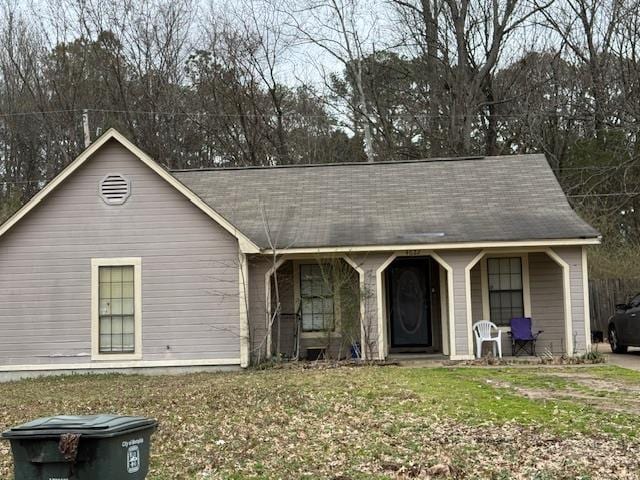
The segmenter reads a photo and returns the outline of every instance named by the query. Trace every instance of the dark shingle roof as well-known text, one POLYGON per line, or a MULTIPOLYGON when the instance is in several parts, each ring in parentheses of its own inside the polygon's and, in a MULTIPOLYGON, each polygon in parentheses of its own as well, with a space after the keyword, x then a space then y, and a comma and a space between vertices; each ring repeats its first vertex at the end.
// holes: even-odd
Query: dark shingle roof
POLYGON ((599 236, 598 232, 581 219, 570 207, 544 155, 518 155, 512 156, 373 163, 178 171, 172 173, 203 200, 262 248, 269 248, 263 217, 267 220, 277 248, 421 244, 463 242, 590 238, 599 236))

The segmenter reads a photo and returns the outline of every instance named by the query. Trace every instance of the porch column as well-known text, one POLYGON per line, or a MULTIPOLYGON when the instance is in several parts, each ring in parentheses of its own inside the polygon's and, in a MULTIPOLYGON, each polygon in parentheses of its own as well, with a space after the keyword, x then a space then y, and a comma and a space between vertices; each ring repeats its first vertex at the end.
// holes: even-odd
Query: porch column
POLYGON ((367 319, 366 302, 366 275, 365 271, 357 262, 347 255, 343 255, 341 258, 355 270, 358 275, 359 295, 360 309, 359 307, 360 331, 360 353, 361 359, 366 360, 369 355, 368 348, 365 348, 365 341, 368 335, 366 317, 367 319))
POLYGON ((588 277, 586 251, 585 246, 575 246, 557 247, 548 248, 547 252, 563 269, 563 282, 565 313, 566 350, 569 355, 586 353, 591 347, 591 338, 588 285, 588 277))
POLYGON ((384 314, 386 306, 384 283, 383 275, 379 274, 393 258, 393 254, 386 252, 371 252, 363 254, 350 254, 349 257, 358 267, 361 280, 361 304, 362 318, 361 339, 362 349, 366 358, 384 360, 387 355, 387 348, 385 318, 384 314))
POLYGON ((240 341, 240 351, 241 367, 244 368, 248 367, 250 362, 250 344, 249 321, 249 273, 246 254, 238 252, 239 293, 240 341))
POLYGON ((448 283, 449 307, 452 313, 452 321, 449 325, 450 347, 450 359, 459 360, 474 359, 471 311, 471 288, 468 265, 472 264, 480 250, 448 250, 446 251, 438 251, 433 254, 435 259, 440 261, 447 270, 448 283))

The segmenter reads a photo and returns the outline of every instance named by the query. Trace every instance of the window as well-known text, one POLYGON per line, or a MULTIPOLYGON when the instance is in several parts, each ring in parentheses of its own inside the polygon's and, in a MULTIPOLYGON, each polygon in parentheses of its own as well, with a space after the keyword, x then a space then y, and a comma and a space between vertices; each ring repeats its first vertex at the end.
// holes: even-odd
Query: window
POLYGON ((333 330, 335 325, 334 310, 334 295, 332 281, 332 272, 329 266, 325 265, 309 264, 302 264, 299 266, 300 278, 300 299, 301 305, 302 327, 303 332, 318 332, 322 331, 333 330))
POLYGON ((131 353, 135 352, 134 291, 134 265, 128 266, 99 266, 99 353, 131 353))
POLYGON ((522 261, 520 257, 488 258, 487 263, 490 316, 492 322, 499 326, 508 326, 512 318, 520 317, 524 316, 522 269, 522 261))
POLYGON ((91 259, 91 277, 92 281, 91 296, 91 319, 92 343, 91 352, 93 360, 138 360, 142 358, 142 327, 141 323, 142 311, 142 291, 141 258, 113 258, 91 259))

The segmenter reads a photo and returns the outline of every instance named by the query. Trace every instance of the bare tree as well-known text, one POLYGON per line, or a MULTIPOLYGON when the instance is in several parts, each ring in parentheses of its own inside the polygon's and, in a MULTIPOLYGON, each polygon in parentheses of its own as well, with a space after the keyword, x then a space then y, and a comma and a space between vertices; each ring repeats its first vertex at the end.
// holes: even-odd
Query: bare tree
MULTIPOLYGON (((314 46, 334 61, 341 65, 350 80, 356 87, 356 103, 353 107, 354 130, 363 132, 365 154, 369 162, 375 161, 376 155, 374 148, 370 111, 364 83, 366 65, 365 56, 374 50, 375 36, 378 27, 376 18, 368 15, 372 10, 371 2, 363 2, 359 0, 306 0, 302 2, 291 2, 285 11, 288 25, 297 33, 297 40, 301 45, 314 46)), ((329 74, 323 69, 322 71, 326 85, 330 85, 329 74)), ((311 49, 309 54, 313 55, 316 49, 311 49)))

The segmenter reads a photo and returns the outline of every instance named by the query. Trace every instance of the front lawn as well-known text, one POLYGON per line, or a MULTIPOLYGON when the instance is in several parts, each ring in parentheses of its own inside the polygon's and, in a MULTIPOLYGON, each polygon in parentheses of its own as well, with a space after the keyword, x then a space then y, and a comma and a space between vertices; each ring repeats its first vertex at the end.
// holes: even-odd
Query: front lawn
MULTIPOLYGON (((310 478, 352 479, 377 478, 580 479, 640 478, 638 419, 640 412, 640 373, 609 366, 586 367, 458 368, 347 367, 327 369, 294 369, 174 376, 143 376, 101 375, 48 378, 0 384, 0 427, 5 428, 43 415, 111 413, 154 416, 161 422, 153 441, 150 479, 279 478, 285 479, 310 478)), ((11 478, 11 457, 7 442, 0 446, 0 478, 11 478)))

